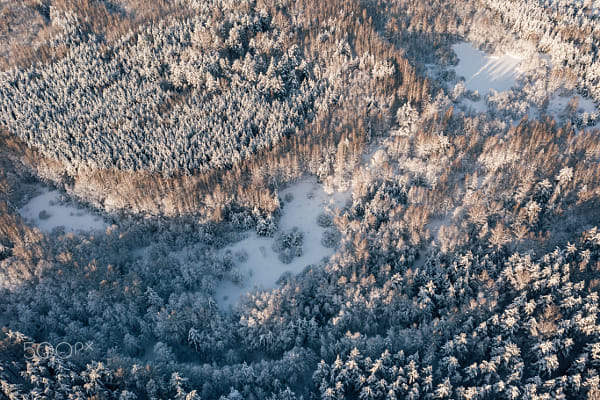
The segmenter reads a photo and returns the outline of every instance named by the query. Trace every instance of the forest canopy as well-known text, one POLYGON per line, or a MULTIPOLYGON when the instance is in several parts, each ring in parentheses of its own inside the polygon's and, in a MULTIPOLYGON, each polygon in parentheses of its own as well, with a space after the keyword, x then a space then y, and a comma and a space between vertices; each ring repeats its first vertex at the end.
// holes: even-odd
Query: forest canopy
POLYGON ((600 231, 599 28, 600 9, 590 1, 389 0, 242 0, 33 0, 0 2, 0 397, 12 399, 578 399, 600 399, 600 231), (468 62, 456 45, 487 62, 510 56, 514 80, 505 89, 479 93, 458 70, 468 62), (93 215, 101 229, 44 228, 58 208, 68 217, 93 215), (256 284, 266 270, 274 284, 256 284))

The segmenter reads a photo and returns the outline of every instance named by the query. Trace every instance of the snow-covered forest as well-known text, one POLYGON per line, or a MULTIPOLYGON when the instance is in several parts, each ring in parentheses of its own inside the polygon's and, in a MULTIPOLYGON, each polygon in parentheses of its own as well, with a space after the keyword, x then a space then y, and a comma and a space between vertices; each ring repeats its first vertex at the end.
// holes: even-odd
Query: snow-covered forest
POLYGON ((310 115, 313 108, 325 106, 320 99, 329 85, 313 71, 316 60, 305 59, 290 37, 293 26, 282 27, 289 31, 280 31, 267 13, 254 10, 232 9, 223 4, 213 7, 204 6, 193 18, 182 20, 165 20, 125 36, 114 46, 106 49, 96 36, 72 46, 68 54, 59 61, 42 66, 34 65, 27 69, 14 69, 2 75, 0 95, 4 98, 1 123, 47 157, 57 158, 71 169, 86 166, 97 168, 115 167, 122 170, 179 171, 186 172, 227 166, 297 130, 310 115), (218 10, 222 15, 212 16, 218 10))
POLYGON ((164 0, 149 2, 138 0, 0 0, 0 399, 600 399, 600 59, 600 8, 593 1, 395 0, 164 0))

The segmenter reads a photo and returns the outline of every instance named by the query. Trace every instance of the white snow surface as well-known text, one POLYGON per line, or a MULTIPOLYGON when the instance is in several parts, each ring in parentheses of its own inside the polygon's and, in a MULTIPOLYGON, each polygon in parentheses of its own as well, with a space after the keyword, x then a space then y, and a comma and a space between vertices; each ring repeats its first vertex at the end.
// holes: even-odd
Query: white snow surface
POLYGON ((275 288, 278 280, 284 273, 298 274, 309 265, 319 263, 322 259, 327 259, 334 253, 335 249, 322 247, 321 242, 322 234, 327 229, 320 227, 317 223, 317 217, 324 212, 332 213, 336 208, 341 209, 350 197, 350 193, 337 193, 330 196, 326 194, 322 185, 317 183, 314 178, 308 178, 300 181, 287 188, 280 193, 280 197, 284 199, 289 192, 294 198, 289 202, 285 201, 279 223, 279 229, 289 233, 293 227, 304 233, 302 248, 303 252, 302 256, 293 258, 292 263, 284 264, 278 258, 278 254, 272 250, 273 238, 260 237, 254 232, 250 233, 248 237, 225 248, 223 252, 231 251, 235 265, 234 269, 238 269, 243 277, 243 281, 241 286, 227 280, 222 281, 216 289, 216 300, 218 305, 224 309, 234 306, 241 297, 257 288, 266 290, 275 288), (244 250, 247 254, 247 260, 241 262, 235 254, 244 250))
POLYGON ((523 73, 518 69, 522 59, 515 55, 511 54, 505 54, 501 56, 493 56, 478 50, 471 44, 467 42, 453 44, 453 49, 459 58, 459 62, 455 69, 457 75, 464 77, 466 88, 473 91, 477 90, 482 97, 493 89, 498 92, 502 92, 507 90, 514 86, 519 75, 523 73))
POLYGON ((469 108, 476 112, 487 112, 487 107, 485 103, 485 101, 483 97, 480 98, 480 99, 476 101, 468 99, 463 99, 463 104, 469 108))
POLYGON ((19 213, 27 222, 32 224, 45 232, 50 232, 57 227, 63 226, 66 232, 73 233, 107 229, 108 224, 101 217, 84 208, 78 208, 73 202, 66 202, 61 200, 61 193, 56 190, 50 190, 44 187, 41 194, 31 199, 26 205, 19 209, 19 213))
POLYGON ((591 114, 599 111, 596 105, 591 99, 582 97, 577 95, 569 97, 554 95, 550 99, 547 110, 548 114, 555 115, 553 116, 560 117, 564 112, 566 107, 571 100, 578 97, 577 113, 582 113, 587 112, 591 114))

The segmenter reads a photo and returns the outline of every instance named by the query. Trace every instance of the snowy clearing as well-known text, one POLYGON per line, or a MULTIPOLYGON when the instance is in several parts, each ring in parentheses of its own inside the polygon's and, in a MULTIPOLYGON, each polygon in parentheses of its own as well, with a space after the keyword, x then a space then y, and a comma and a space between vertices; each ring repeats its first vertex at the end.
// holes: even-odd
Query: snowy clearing
POLYGON ((235 305, 239 298, 256 288, 261 289, 271 289, 275 287, 278 279, 285 273, 299 274, 307 265, 318 264, 323 258, 329 258, 336 249, 323 247, 320 240, 327 229, 317 225, 317 218, 323 212, 331 214, 337 207, 341 209, 350 197, 350 193, 337 193, 331 196, 326 194, 322 185, 317 183, 314 178, 299 181, 281 192, 280 196, 284 201, 281 218, 279 222, 279 229, 288 232, 295 228, 304 234, 301 256, 293 258, 289 265, 281 262, 272 247, 274 242, 273 238, 259 237, 254 231, 245 239, 226 247, 223 252, 231 252, 235 265, 234 269, 238 270, 243 278, 242 287, 228 280, 222 281, 216 290, 216 300, 221 308, 226 309, 235 305), (289 201, 284 199, 292 197, 289 201))
POLYGON ((582 114, 584 113, 593 114, 598 112, 598 108, 594 102, 590 99, 576 95, 567 97, 554 94, 548 103, 547 114, 554 116, 558 121, 562 121, 567 117, 570 112, 567 107, 571 101, 577 101, 577 108, 571 111, 577 114, 582 114))
POLYGON ((477 50, 471 43, 464 42, 453 45, 453 49, 456 53, 459 59, 459 63, 455 68, 456 74, 465 78, 465 84, 468 89, 474 91, 478 90, 482 97, 493 89, 498 92, 502 92, 507 90, 514 86, 518 77, 521 73, 519 66, 522 59, 512 54, 506 54, 502 56, 492 56, 477 50))
POLYGON ((61 199, 61 193, 56 190, 50 190, 44 187, 41 194, 33 198, 18 211, 27 222, 37 227, 44 232, 50 232, 55 228, 63 226, 66 232, 74 233, 83 231, 102 230, 108 226, 106 222, 99 216, 86 209, 78 207, 72 202, 67 202, 61 199))
MULTIPOLYGON (((472 92, 479 92, 479 100, 473 100, 466 95, 462 97, 461 102, 466 108, 478 112, 487 112, 488 108, 485 98, 490 93, 503 93, 515 88, 518 78, 530 71, 531 65, 526 65, 524 58, 514 54, 508 53, 501 56, 493 56, 476 49, 471 43, 461 42, 452 46, 460 61, 455 68, 456 76, 464 78, 464 88, 472 92)), ((561 124, 571 119, 571 115, 576 115, 586 126, 591 117, 598 113, 598 108, 592 100, 578 95, 560 95, 556 91, 550 98, 546 113, 556 118, 561 124), (568 110, 569 103, 573 100, 578 100, 578 105, 574 109, 568 110)), ((537 106, 529 104, 527 113, 530 117, 538 118, 540 110, 537 106)), ((519 124, 520 116, 510 121, 513 125, 519 124)), ((537 56, 541 59, 547 58, 547 55, 537 53, 537 56)))
POLYGON ((463 104, 476 112, 487 112, 487 107, 485 101, 485 96, 493 90, 497 92, 503 92, 508 90, 516 84, 518 78, 522 72, 519 68, 522 59, 512 54, 506 54, 500 57, 489 55, 477 49, 470 43, 466 42, 462 42, 453 45, 452 47, 459 59, 459 63, 456 65, 455 70, 457 77, 463 77, 465 88, 473 92, 477 92, 480 96, 478 100, 472 100, 468 98, 463 98, 463 104))

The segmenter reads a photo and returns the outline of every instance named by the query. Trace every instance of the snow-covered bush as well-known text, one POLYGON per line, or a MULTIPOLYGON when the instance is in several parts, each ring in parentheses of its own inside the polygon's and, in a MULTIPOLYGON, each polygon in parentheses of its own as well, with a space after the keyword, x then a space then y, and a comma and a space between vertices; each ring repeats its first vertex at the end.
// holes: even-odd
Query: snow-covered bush
POLYGON ((290 263, 294 257, 299 257, 302 255, 303 233, 297 230, 297 228, 293 228, 291 232, 287 233, 281 231, 275 236, 272 248, 274 252, 278 253, 279 260, 284 263, 290 263))
POLYGON ((336 247, 340 240, 341 236, 338 230, 334 228, 330 228, 324 231, 321 239, 321 243, 324 247, 328 248, 332 248, 336 247))
POLYGON ((333 223, 333 219, 331 215, 327 213, 321 213, 317 218, 317 224, 321 227, 325 228, 330 227, 333 223))

